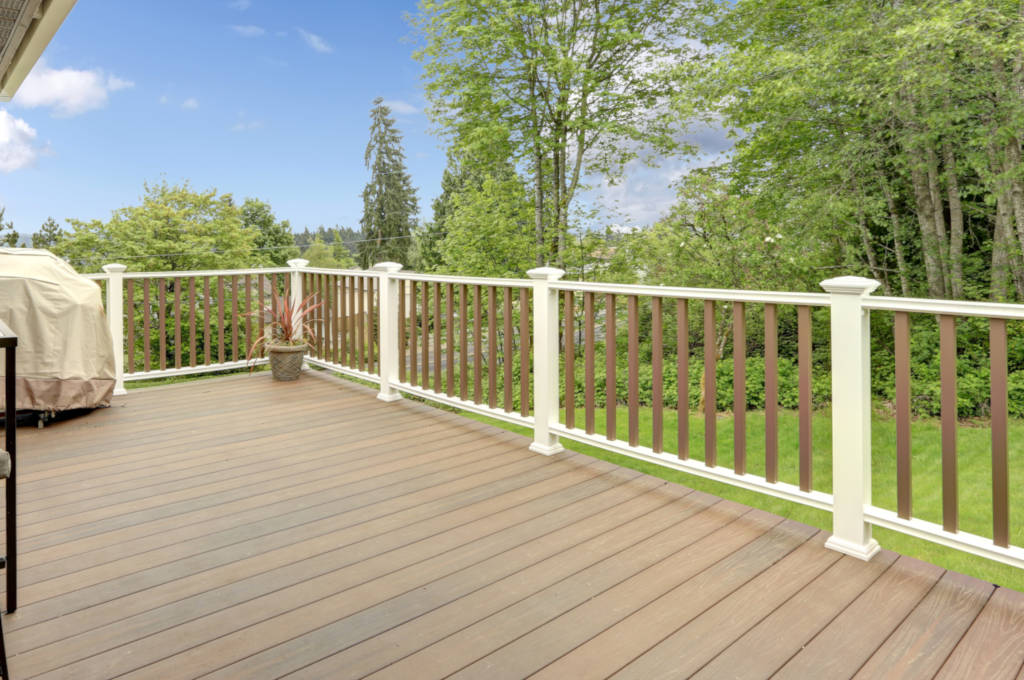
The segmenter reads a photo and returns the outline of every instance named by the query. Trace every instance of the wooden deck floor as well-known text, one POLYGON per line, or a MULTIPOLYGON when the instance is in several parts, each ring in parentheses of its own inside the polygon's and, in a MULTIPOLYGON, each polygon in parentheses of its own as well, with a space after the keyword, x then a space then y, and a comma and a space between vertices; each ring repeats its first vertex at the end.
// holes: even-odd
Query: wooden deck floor
POLYGON ((1023 678, 1024 596, 888 552, 866 564, 823 549, 825 534, 806 526, 570 452, 547 458, 527 452, 524 438, 419 404, 379 402, 367 388, 312 373, 289 385, 255 374, 135 391, 111 408, 46 428, 20 430, 20 609, 3 620, 15 678, 417 678, 766 678, 1023 678))

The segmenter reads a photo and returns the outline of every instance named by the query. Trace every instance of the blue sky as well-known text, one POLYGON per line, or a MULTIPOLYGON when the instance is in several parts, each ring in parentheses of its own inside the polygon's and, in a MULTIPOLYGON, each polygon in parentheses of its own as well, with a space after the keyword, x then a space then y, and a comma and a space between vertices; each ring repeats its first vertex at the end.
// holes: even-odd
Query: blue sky
MULTIPOLYGON (((408 167, 419 195, 422 217, 430 217, 430 201, 438 192, 445 159, 441 141, 430 134, 423 107, 419 64, 412 59, 411 29, 402 17, 416 8, 413 0, 377 0, 373 2, 250 0, 181 0, 172 3, 119 0, 80 0, 13 102, 0 106, 0 201, 19 233, 33 233, 46 218, 107 219, 113 209, 137 202, 144 181, 191 182, 193 186, 268 200, 279 217, 290 220, 294 229, 338 224, 357 228, 362 206, 360 194, 368 176, 363 164, 371 102, 379 95, 391 104, 404 139, 408 167)), ((588 197, 606 206, 619 205, 623 213, 604 212, 603 222, 651 222, 671 201, 670 181, 685 169, 686 162, 674 160, 657 169, 633 168, 624 184, 592 191, 588 197)), ((709 135, 711 146, 723 144, 719 134, 709 135)))

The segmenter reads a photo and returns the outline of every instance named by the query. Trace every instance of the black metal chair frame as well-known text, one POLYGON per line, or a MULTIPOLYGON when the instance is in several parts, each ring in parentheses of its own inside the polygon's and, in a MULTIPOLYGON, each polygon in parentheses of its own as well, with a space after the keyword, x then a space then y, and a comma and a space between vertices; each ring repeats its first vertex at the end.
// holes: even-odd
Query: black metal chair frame
MULTIPOLYGON (((0 566, 6 570, 7 614, 14 612, 17 606, 17 584, 16 565, 17 561, 16 540, 16 424, 16 356, 17 336, 0 320, 0 348, 4 349, 5 361, 5 416, 4 420, 5 438, 4 448, 10 456, 10 472, 5 482, 5 511, 6 555, 0 559, 0 566)), ((7 663, 6 649, 1 624, 0 627, 0 678, 6 680, 10 678, 7 663)))

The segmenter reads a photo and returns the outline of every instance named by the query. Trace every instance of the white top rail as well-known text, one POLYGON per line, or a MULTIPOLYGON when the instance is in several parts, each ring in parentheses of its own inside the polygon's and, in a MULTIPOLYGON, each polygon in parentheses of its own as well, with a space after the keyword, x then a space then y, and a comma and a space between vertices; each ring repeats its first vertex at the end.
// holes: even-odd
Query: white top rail
POLYGON ((469 285, 494 286, 514 288, 527 288, 532 287, 533 283, 530 279, 497 278, 454 276, 437 275, 403 271, 390 274, 391 279, 445 283, 453 283, 469 285))
MULTIPOLYGON (((323 274, 341 276, 353 276, 379 278, 382 272, 366 269, 341 269, 327 268, 307 267, 300 267, 296 270, 302 273, 323 274)), ((296 271, 290 269, 286 271, 296 271)))
POLYGON ((549 283, 551 289, 633 296, 638 296, 760 303, 795 305, 826 307, 830 305, 831 295, 824 293, 805 293, 762 291, 753 291, 701 288, 692 288, 592 282, 568 281, 560 281, 549 283))
MULTIPOLYGON (((247 275, 268 274, 285 274, 297 271, 289 267, 275 267, 273 268, 254 268, 223 270, 180 270, 160 272, 125 272, 122 276, 126 279, 167 278, 180 278, 247 275)), ((106 280, 110 278, 110 274, 101 272, 83 275, 87 278, 95 280, 106 280)))
POLYGON ((998 318, 1016 320, 1024 320, 1024 305, 1018 304, 911 298, 880 297, 864 297, 863 307, 870 310, 934 314, 975 317, 998 318))

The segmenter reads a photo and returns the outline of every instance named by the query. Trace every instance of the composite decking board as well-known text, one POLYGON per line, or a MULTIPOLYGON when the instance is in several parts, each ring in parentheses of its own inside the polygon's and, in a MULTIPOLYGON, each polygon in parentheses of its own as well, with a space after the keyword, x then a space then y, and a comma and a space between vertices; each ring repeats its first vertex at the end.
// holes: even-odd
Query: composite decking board
MULTIPOLYGON (((291 467, 288 463, 333 453, 357 460, 379 458, 378 447, 390 443, 400 443, 401 432, 394 427, 415 422, 412 418, 398 418, 390 426, 383 420, 366 421, 349 429, 360 438, 360 445, 336 450, 326 445, 337 440, 337 428, 328 423, 308 427, 306 442, 311 445, 282 461, 281 447, 289 444, 290 435, 265 437, 234 447, 229 444, 219 444, 150 466, 119 472, 115 470, 90 482, 86 479, 75 485, 60 485, 63 490, 56 498, 49 496, 26 505, 24 527, 49 515, 55 517, 78 508, 104 507, 139 494, 153 496, 153 492, 194 487, 203 474, 220 469, 235 469, 236 475, 259 471, 259 463, 273 463, 276 453, 278 469, 287 473, 291 467), (38 512, 39 505, 48 508, 46 512, 38 512)), ((434 437, 444 432, 452 440, 478 437, 472 432, 453 432, 442 423, 425 423, 421 431, 434 437)))
POLYGON ((263 649, 409 591, 417 591, 432 580, 475 565, 561 527, 586 518, 605 505, 616 505, 636 491, 621 489, 626 480, 611 480, 612 472, 581 486, 577 500, 571 493, 553 494, 550 503, 535 504, 519 518, 523 522, 474 537, 459 546, 446 546, 435 541, 420 541, 400 558, 388 554, 257 597, 156 635, 91 658, 70 671, 75 678, 101 678, 126 672, 124 677, 159 677, 168 680, 210 672, 263 649))
MULTIPOLYGON (((403 468, 401 474, 392 472, 393 477, 383 481, 377 477, 388 474, 386 467, 389 461, 372 463, 362 459, 361 465, 352 465, 349 476, 334 480, 335 484, 323 490, 296 485, 281 491, 284 499, 266 503, 256 503, 254 507, 235 512, 235 505, 222 507, 200 513, 159 522, 142 524, 31 552, 25 553, 25 564, 31 566, 57 563, 62 559, 75 558, 89 552, 110 550, 113 546, 136 542, 154 535, 166 535, 170 532, 178 532, 200 524, 210 526, 237 517, 251 517, 253 512, 260 518, 263 512, 272 511, 282 503, 289 503, 289 508, 300 507, 308 499, 314 499, 329 493, 328 499, 336 499, 339 490, 348 490, 349 485, 362 484, 367 490, 398 483, 410 472, 418 475, 435 474, 436 470, 423 467, 447 462, 452 455, 468 452, 473 455, 460 461, 464 464, 486 456, 479 448, 475 439, 464 441, 457 437, 447 440, 425 439, 422 451, 406 460, 390 460, 391 466, 407 463, 408 469, 403 468)), ((442 468, 451 467, 445 463, 442 468)))
POLYGON ((755 510, 645 570, 636 574, 511 642, 473 660, 452 677, 522 678, 528 676, 683 582, 688 580, 759 538, 781 522, 781 518, 755 510))
MULTIPOLYGON (((300 570, 265 572, 254 579, 233 582, 228 586, 185 602, 177 601, 169 605, 84 636, 26 655, 38 664, 61 665, 61 654, 89 652, 96 653, 199 618, 205 613, 215 614, 236 602, 241 605, 252 599, 254 593, 272 592, 296 582, 299 587, 308 587, 308 580, 317 580, 335 589, 346 574, 372 574, 401 563, 407 554, 420 557, 427 553, 440 554, 459 545, 459 541, 473 540, 480 525, 488 523, 495 527, 516 524, 516 517, 543 514, 549 506, 572 501, 573 497, 612 483, 609 479, 597 480, 610 474, 594 470, 596 476, 575 485, 579 490, 559 493, 560 489, 541 483, 519 490, 518 498, 508 498, 506 506, 530 495, 536 497, 510 508, 478 507, 476 513, 466 513, 447 520, 448 528, 439 521, 422 523, 420 527, 401 526, 393 532, 393 541, 389 544, 386 533, 373 533, 368 540, 346 543, 339 534, 332 540, 320 539, 321 553, 312 555, 300 570), (472 519, 474 514, 483 514, 481 519, 472 519)), ((481 504, 496 506, 496 499, 488 499, 481 504)), ((93 659, 89 666, 101 665, 103 660, 93 659)))
POLYGON ((664 484, 642 498, 661 505, 646 511, 640 503, 633 503, 626 509, 615 508, 607 512, 615 514, 620 523, 614 524, 595 537, 588 538, 517 573, 491 583, 459 599, 444 605, 335 654, 330 655, 296 672, 296 677, 362 677, 393 663, 477 622, 521 602, 525 599, 557 584, 569 588, 574 581, 585 578, 598 564, 609 567, 612 559, 625 551, 631 552, 652 537, 662 535, 676 524, 716 503, 716 498, 698 492, 686 493, 680 499, 677 487, 664 484))
MULTIPOLYGON (((55 510, 67 506, 72 511, 81 503, 102 496, 108 504, 139 495, 152 495, 163 491, 187 487, 200 477, 210 480, 212 476, 236 474, 240 464, 247 470, 257 469, 259 464, 281 465, 280 448, 293 434, 260 438, 258 446, 233 446, 226 444, 205 451, 202 457, 190 456, 131 472, 111 473, 98 480, 82 478, 78 481, 60 485, 54 493, 34 494, 31 500, 20 505, 27 515, 40 508, 55 510)), ((365 436, 373 434, 370 456, 374 447, 389 443, 399 444, 406 435, 401 430, 395 431, 395 424, 402 424, 404 418, 398 418, 390 425, 382 421, 376 428, 361 432, 365 436)), ((461 433, 453 435, 445 423, 426 424, 417 431, 424 435, 438 435, 454 441, 460 438, 477 438, 476 433, 461 433)), ((323 442, 335 441, 337 436, 336 426, 331 423, 308 428, 312 439, 318 434, 327 434, 323 442)), ((326 447, 308 452, 312 455, 334 456, 338 453, 326 447)))
MULTIPOLYGON (((140 484, 130 491, 115 492, 98 485, 105 493, 87 498, 60 498, 61 502, 39 509, 26 509, 24 514, 19 513, 19 527, 22 535, 29 537, 37 534, 126 514, 199 496, 213 495, 231 488, 249 485, 270 479, 285 479, 310 470, 321 470, 329 475, 333 468, 343 464, 347 470, 353 461, 365 460, 369 453, 362 451, 350 456, 331 455, 322 447, 337 438, 329 425, 323 425, 318 432, 310 432, 309 443, 321 445, 302 454, 289 456, 286 462, 281 459, 281 447, 286 441, 264 441, 245 447, 247 454, 243 465, 236 464, 235 474, 218 478, 208 475, 196 476, 183 480, 173 478, 155 485, 140 484)), ((365 436, 367 444, 380 445, 382 436, 365 431, 358 433, 365 436)), ((219 459, 229 446, 210 450, 211 458, 219 459)))
POLYGON ((835 678, 850 678, 873 655, 886 639, 918 605, 945 572, 939 567, 906 557, 900 557, 887 571, 793 657, 774 677, 780 680, 798 680, 812 676, 835 678), (858 631, 857 636, 851 636, 849 631, 858 631))
POLYGON ((838 553, 824 549, 823 545, 828 535, 821 532, 765 571, 676 631, 666 629, 651 639, 651 647, 612 676, 616 680, 668 680, 692 674, 734 641, 737 637, 755 625, 840 558, 838 553))
MULTIPOLYGON (((192 558, 133 573, 130 578, 114 579, 65 592, 59 598, 51 598, 41 601, 31 610, 35 616, 53 616, 58 612, 75 611, 172 581, 195 572, 225 564, 231 564, 241 551, 232 545, 202 553, 192 558)), ((519 484, 527 484, 539 480, 538 476, 524 476, 520 473, 541 469, 527 464, 531 461, 521 461, 507 466, 493 467, 458 480, 462 487, 471 493, 449 498, 452 489, 438 489, 447 485, 432 488, 433 495, 440 498, 433 502, 450 504, 466 503, 492 492, 513 488, 519 484), (491 490, 482 487, 491 486, 491 490)), ((30 602, 35 591, 30 587, 23 590, 22 600, 30 602)), ((355 509, 354 514, 366 514, 366 509, 355 509)), ((285 535, 281 540, 286 540, 290 537, 285 535)))
POLYGON ((988 680, 1017 680, 1024 668, 1024 593, 998 587, 936 676, 936 680, 950 680, 956 678, 984 678, 988 680))
POLYGON ((738 504, 718 501, 685 518, 685 522, 649 537, 629 549, 588 567, 573 577, 547 587, 432 644, 385 667, 369 678, 403 678, 415 673, 423 677, 445 677, 491 651, 510 643, 643 571, 684 550, 699 550, 711 537, 748 510, 738 504))
POLYGON ((860 680, 886 679, 893 680, 927 680, 933 678, 983 608, 995 589, 994 585, 952 572, 946 572, 916 608, 886 640, 870 659, 862 666, 854 677, 860 680))
POLYGON ((643 653, 668 630, 676 628, 695 618, 805 543, 818 531, 813 528, 790 520, 777 525, 760 537, 694 576, 573 649, 531 676, 540 679, 563 678, 603 678, 643 653))
MULTIPOLYGON (((136 571, 164 558, 177 559, 203 550, 212 540, 217 545, 232 545, 235 541, 228 540, 238 535, 249 538, 271 532, 277 522, 269 521, 289 519, 303 506, 302 498, 288 500, 290 506, 283 514, 280 507, 268 512, 264 506, 259 515, 246 517, 244 522, 236 522, 226 531, 224 522, 215 523, 220 517, 212 521, 198 522, 169 531, 162 531, 134 541, 117 543, 85 554, 80 553, 58 560, 44 561, 24 570, 21 583, 27 585, 73 572, 78 572, 73 577, 79 585, 87 579, 84 571, 122 560, 131 555, 137 555, 130 565, 136 571)), ((364 468, 358 477, 338 478, 338 485, 331 488, 325 498, 321 495, 321 507, 314 506, 313 513, 335 513, 340 501, 359 492, 359 482, 370 488, 381 486, 381 477, 388 475, 389 486, 401 480, 401 476, 385 469, 389 464, 385 461, 381 465, 364 468)), ((451 456, 457 456, 453 463, 472 463, 480 458, 480 452, 472 450, 470 443, 462 447, 470 450, 463 451, 453 443, 433 457, 441 460, 432 460, 410 469, 419 473, 416 481, 425 483, 436 470, 429 466, 438 466, 443 470, 452 467, 451 456)), ((401 465, 402 461, 391 461, 392 468, 401 465)), ((312 514, 307 512, 297 516, 306 519, 312 514)))
MULTIPOLYGON (((415 524, 407 524, 409 512, 379 518, 375 522, 329 530, 311 530, 317 527, 303 527, 275 545, 263 545, 264 552, 247 552, 245 558, 186 575, 179 579, 78 612, 67 615, 56 621, 43 622, 24 633, 32 638, 32 644, 26 643, 27 648, 47 643, 79 631, 99 627, 171 603, 209 592, 218 587, 233 584, 285 565, 293 565, 294 573, 287 578, 299 578, 299 572, 316 574, 321 567, 315 564, 321 554, 344 549, 348 560, 353 560, 402 546, 407 532, 420 530, 415 524), (366 542, 357 549, 350 546, 361 541, 366 542)), ((438 516, 433 520, 428 516, 423 521, 441 520, 438 516)))
MULTIPOLYGON (((776 535, 793 523, 574 453, 542 458, 526 451, 529 439, 417 403, 383 404, 371 389, 310 370, 299 383, 276 383, 264 372, 134 390, 109 409, 21 433, 22 607, 3 621, 15 677, 110 677, 119 668, 133 677, 304 677, 441 677, 461 670, 468 676, 506 655, 515 657, 501 672, 516 678, 533 671, 581 677, 618 672, 617 678, 679 677, 723 668, 730 677, 764 677, 829 652, 849 662, 845 678, 874 647, 858 676, 931 677, 945 664, 947 674, 1000 677, 1021 674, 1021 595, 921 565, 938 579, 926 593, 897 579, 900 564, 860 563, 823 549, 824 532, 785 552, 776 535), (882 622, 836 651, 828 638, 864 625, 869 612, 882 622)), ((826 678, 830 666, 809 664, 826 678)))
POLYGON ((461 570, 442 577, 426 585, 373 605, 339 620, 332 613, 329 617, 332 621, 303 635, 251 655, 212 674, 210 678, 261 677, 276 677, 319 660, 332 648, 346 648, 466 597, 470 597, 497 581, 515 577, 539 563, 556 556, 591 538, 597 537, 637 515, 649 512, 664 501, 648 492, 659 486, 643 476, 632 489, 622 488, 624 500, 599 512, 461 570))
POLYGON ((888 569, 897 557, 894 553, 883 551, 868 564, 851 557, 844 557, 724 650, 691 677, 708 679, 719 678, 726 674, 731 678, 767 678, 776 672, 820 630, 826 626, 888 569))

